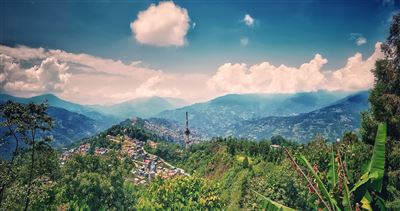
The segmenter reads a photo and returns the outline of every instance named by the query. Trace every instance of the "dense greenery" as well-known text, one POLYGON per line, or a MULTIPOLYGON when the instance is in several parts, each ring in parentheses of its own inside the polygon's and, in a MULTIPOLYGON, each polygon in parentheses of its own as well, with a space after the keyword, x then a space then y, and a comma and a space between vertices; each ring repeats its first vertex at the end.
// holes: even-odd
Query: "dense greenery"
POLYGON ((318 137, 304 145, 286 140, 279 136, 257 142, 234 138, 217 138, 191 146, 187 150, 173 143, 164 142, 154 133, 145 129, 141 120, 128 120, 82 142, 92 145, 88 153, 75 154, 68 158, 63 165, 60 161, 61 155, 47 144, 52 140, 44 135, 52 129, 53 122, 48 113, 48 104, 19 104, 10 101, 0 106, 1 134, 1 142, 15 142, 15 148, 11 158, 7 160, 0 159, 0 210, 196 210, 258 210, 262 209, 273 210, 386 210, 400 210, 400 59, 399 55, 400 39, 400 15, 395 15, 393 21, 389 37, 383 48, 386 58, 377 62, 374 72, 375 84, 370 97, 371 109, 363 114, 362 141, 352 132, 345 133, 341 141, 333 143, 318 137), (107 140, 108 135, 119 137, 126 136, 143 141, 153 140, 158 142, 157 148, 146 147, 146 151, 157 155, 186 170, 192 176, 180 176, 168 179, 157 178, 147 185, 133 185, 128 176, 133 166, 131 159, 121 153, 122 143, 107 140), (110 150, 104 155, 95 155, 94 151, 95 147, 103 147, 110 150))
POLYGON ((388 132, 388 138, 386 156, 385 177, 383 183, 383 192, 384 196, 388 201, 387 206, 392 209, 400 209, 400 159, 400 14, 396 14, 393 18, 390 30, 390 34, 386 42, 382 45, 382 49, 386 57, 376 62, 375 69, 372 71, 375 77, 375 83, 371 91, 369 100, 372 108, 363 114, 361 132, 363 136, 363 140, 368 143, 372 143, 374 139, 377 126, 377 122, 387 122, 388 132))
MULTIPOLYGON (((242 139, 228 138, 217 138, 210 141, 193 146, 185 152, 173 145, 165 143, 160 143, 162 150, 162 156, 170 157, 174 163, 192 173, 196 173, 208 179, 220 183, 221 197, 228 210, 248 209, 260 209, 266 206, 264 196, 281 204, 301 210, 311 210, 315 205, 315 196, 309 190, 305 181, 299 177, 284 153, 283 148, 288 149, 293 154, 303 154, 307 160, 317 168, 319 177, 326 183, 329 177, 328 172, 330 167, 332 148, 336 150, 340 149, 347 162, 348 180, 349 185, 353 186, 358 181, 362 174, 363 168, 371 156, 371 146, 360 141, 356 137, 351 141, 332 144, 318 137, 306 145, 297 144, 287 141, 280 137, 273 137, 274 143, 280 143, 279 147, 272 145, 271 141, 250 142, 242 139)), ((346 134, 343 140, 347 140, 351 134, 346 134)), ((155 149, 154 153, 161 152, 155 149)))
POLYGON ((62 166, 60 160, 60 153, 53 149, 47 144, 50 138, 34 135, 40 131, 50 130, 52 120, 47 114, 47 104, 21 104, 8 102, 1 107, 2 127, 7 128, 9 132, 3 134, 2 141, 15 141, 17 146, 10 160, 0 160, 0 169, 1 193, 0 210, 96 210, 173 209, 213 209, 222 207, 217 184, 209 182, 197 176, 185 177, 179 177, 168 180, 159 179, 147 186, 135 186, 127 179, 130 171, 133 167, 130 159, 120 152, 121 144, 108 140, 107 135, 119 137, 126 135, 144 141, 151 140, 158 140, 157 136, 142 128, 140 123, 132 125, 130 121, 126 121, 107 130, 89 139, 85 139, 82 143, 90 143, 91 147, 86 155, 74 154, 62 166), (94 147, 103 147, 110 150, 106 155, 94 155, 93 151, 94 147), (26 144, 22 148, 20 141, 26 144))

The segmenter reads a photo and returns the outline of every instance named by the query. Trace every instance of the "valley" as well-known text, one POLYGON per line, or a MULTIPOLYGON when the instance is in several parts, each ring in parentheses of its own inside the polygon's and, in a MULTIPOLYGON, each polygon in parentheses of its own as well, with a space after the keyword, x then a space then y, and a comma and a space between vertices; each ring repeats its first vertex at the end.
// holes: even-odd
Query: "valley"
MULTIPOLYGON (((334 141, 347 131, 357 131, 360 126, 360 112, 368 108, 368 90, 356 93, 318 91, 320 92, 270 95, 226 95, 207 102, 176 108, 176 106, 185 105, 184 101, 176 99, 164 99, 155 97, 146 99, 142 99, 104 107, 100 106, 84 105, 68 102, 50 94, 29 98, 20 98, 2 94, 1 101, 13 100, 20 103, 33 102, 37 103, 47 101, 50 106, 49 114, 55 119, 54 130, 50 133, 56 140, 51 144, 57 148, 67 147, 83 138, 89 137, 104 130, 109 127, 128 118, 138 118, 145 128, 154 132, 167 141, 183 145, 184 139, 184 112, 189 111, 189 122, 193 141, 197 143, 219 136, 224 137, 232 136, 256 140, 268 139, 275 135, 279 135, 294 141, 305 143, 320 135, 334 141), (148 110, 136 110, 136 108, 144 108, 148 110)), ((9 154, 14 145, 9 142, 0 149, 2 156, 9 154)))

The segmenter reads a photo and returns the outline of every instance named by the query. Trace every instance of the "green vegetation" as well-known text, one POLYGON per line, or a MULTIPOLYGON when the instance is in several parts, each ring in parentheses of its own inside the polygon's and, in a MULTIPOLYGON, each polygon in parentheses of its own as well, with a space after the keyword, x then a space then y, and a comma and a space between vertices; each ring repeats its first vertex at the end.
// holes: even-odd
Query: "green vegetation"
POLYGON ((331 143, 318 136, 306 144, 300 144, 286 140, 279 136, 257 142, 233 138, 217 138, 191 146, 187 150, 175 144, 164 142, 154 133, 144 129, 142 120, 132 121, 128 120, 80 143, 90 143, 91 147, 87 153, 73 155, 61 165, 60 154, 48 145, 52 138, 46 136, 53 123, 47 112, 48 104, 19 104, 10 101, 0 106, 0 116, 2 133, 1 142, 12 141, 17 144, 10 160, 0 160, 0 210, 196 210, 339 210, 400 210, 400 60, 398 47, 400 46, 400 15, 395 15, 389 37, 383 48, 386 58, 377 62, 374 72, 376 81, 370 98, 372 109, 363 114, 362 141, 353 132, 345 133, 341 142, 331 143), (128 178, 129 173, 133 166, 132 160, 121 152, 122 142, 107 140, 108 135, 119 137, 126 136, 143 141, 153 140, 159 142, 155 148, 146 147, 146 151, 159 156, 176 166, 188 172, 193 176, 180 176, 170 179, 157 178, 149 184, 134 186, 128 178), (92 153, 96 147, 108 148, 108 152, 102 156, 92 153))
POLYGON ((206 182, 205 180, 196 176, 186 177, 179 177, 167 180, 158 179, 151 183, 144 195, 138 198, 139 202, 137 208, 140 210, 213 210, 222 208, 222 204, 218 194, 218 184, 206 182))
POLYGON ((383 182, 383 197, 387 199, 387 207, 396 210, 400 209, 400 158, 400 48, 400 13, 393 17, 389 36, 386 42, 382 45, 382 49, 386 57, 376 62, 375 69, 372 71, 375 77, 375 83, 371 91, 369 100, 372 107, 362 115, 362 126, 361 133, 365 142, 372 143, 374 137, 378 122, 386 122, 388 130, 387 133, 387 140, 385 160, 386 160, 384 177, 383 182))

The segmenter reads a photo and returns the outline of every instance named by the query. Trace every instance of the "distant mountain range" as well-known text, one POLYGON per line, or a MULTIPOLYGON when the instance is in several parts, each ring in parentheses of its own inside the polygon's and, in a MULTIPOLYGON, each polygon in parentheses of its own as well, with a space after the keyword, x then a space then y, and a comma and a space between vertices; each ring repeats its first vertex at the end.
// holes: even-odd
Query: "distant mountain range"
POLYGON ((25 98, 17 97, 5 94, 0 94, 0 102, 9 100, 21 103, 27 103, 31 102, 36 103, 41 103, 47 100, 49 105, 53 107, 62 108, 69 111, 84 115, 105 125, 105 126, 109 126, 118 122, 118 120, 114 117, 103 114, 88 106, 78 104, 63 100, 52 94, 46 94, 33 97, 29 98, 25 98))
MULTIPOLYGON (((154 97, 137 99, 109 106, 91 105, 82 105, 63 100, 52 94, 46 94, 28 98, 17 97, 5 94, 0 94, 0 104, 9 100, 21 103, 41 103, 47 100, 49 106, 49 114, 54 120, 55 124, 51 134, 55 140, 52 144, 54 147, 61 148, 87 137, 91 136, 108 128, 113 125, 118 123, 128 118, 139 116, 140 117, 149 117, 167 109, 173 109, 186 104, 186 102, 179 99, 154 97)), ((0 145, 0 156, 10 155, 15 145, 13 141, 0 145)))
POLYGON ((289 94, 232 94, 219 97, 207 102, 195 104, 177 109, 162 112, 156 117, 173 121, 184 124, 185 118, 185 112, 188 111, 189 117, 190 127, 196 129, 197 131, 210 137, 215 136, 220 136, 226 134, 240 122, 271 116, 293 116, 302 113, 306 113, 329 105, 349 95, 349 93, 343 92, 333 92, 320 91, 316 92, 289 94))
POLYGON ((176 108, 188 105, 188 103, 181 99, 173 98, 151 97, 146 98, 140 98, 108 106, 98 105, 93 105, 89 107, 105 115, 109 115, 114 117, 120 120, 123 120, 127 118, 135 117, 148 118, 154 116, 159 113, 166 110, 176 109, 176 108))
MULTIPOLYGON (((137 99, 109 106, 97 105, 81 105, 63 100, 51 94, 42 95, 30 98, 23 98, 0 94, 0 103, 11 100, 21 103, 33 102, 38 103, 47 100, 50 106, 49 113, 55 120, 55 126, 52 134, 56 141, 52 144, 57 147, 62 147, 99 132, 126 119, 134 117, 146 118, 146 129, 152 130, 168 140, 182 143, 185 120, 185 112, 189 111, 189 126, 196 140, 210 138, 214 136, 231 136, 244 137, 252 139, 268 139, 273 135, 280 135, 301 142, 306 142, 313 138, 316 134, 320 134, 332 140, 339 139, 346 130, 356 130, 360 125, 360 112, 368 108, 368 97, 369 93, 365 91, 357 93, 317 91, 319 92, 288 94, 232 94, 219 97, 203 103, 198 103, 187 106, 187 102, 179 99, 155 97, 137 99)), ((12 150, 12 145, 2 145, 0 149, 1 155, 12 150)))
POLYGON ((347 97, 338 101, 331 105, 311 112, 303 113, 298 115, 282 117, 274 116, 267 117, 240 122, 231 127, 225 135, 254 139, 262 139, 269 138, 274 135, 280 135, 284 137, 292 139, 299 142, 307 142, 313 139, 317 134, 332 141, 343 137, 343 134, 347 131, 357 131, 361 124, 360 117, 360 112, 368 109, 368 99, 369 93, 365 91, 347 97))

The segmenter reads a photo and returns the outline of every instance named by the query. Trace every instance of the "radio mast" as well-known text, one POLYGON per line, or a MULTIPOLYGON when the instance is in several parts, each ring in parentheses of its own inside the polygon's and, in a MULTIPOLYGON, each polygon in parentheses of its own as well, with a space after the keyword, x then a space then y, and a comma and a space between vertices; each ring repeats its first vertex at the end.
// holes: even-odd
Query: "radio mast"
POLYGON ((191 133, 188 127, 189 123, 188 125, 188 113, 186 110, 186 128, 185 133, 184 131, 186 137, 185 142, 185 146, 187 149, 190 143, 190 133, 191 133))

